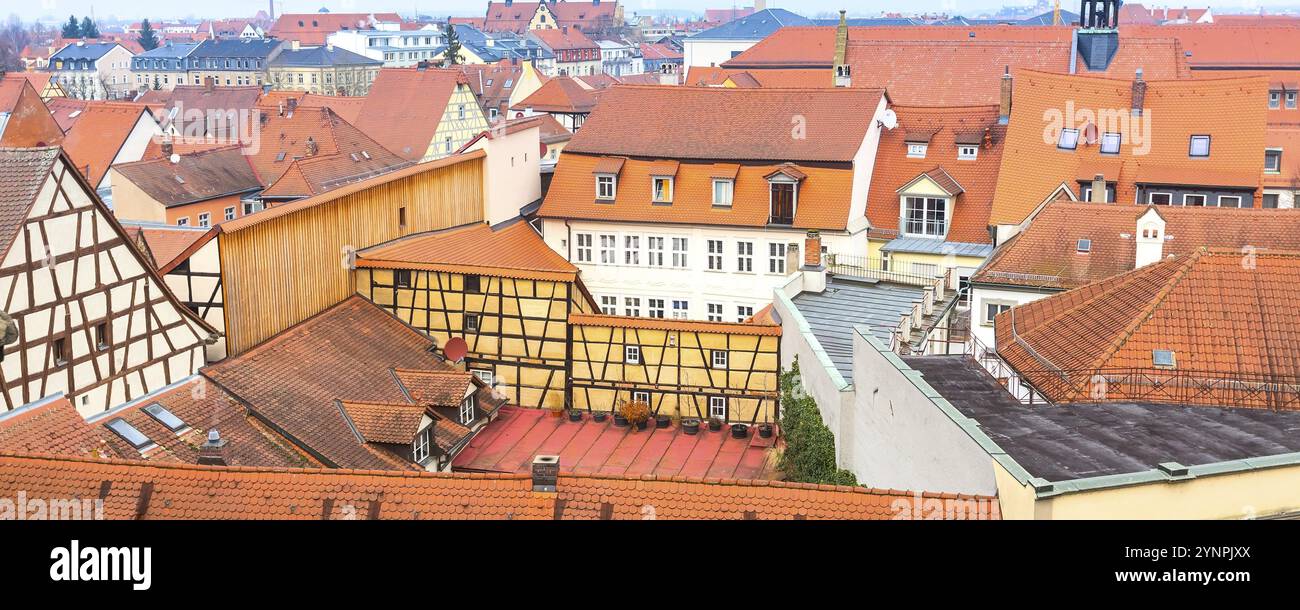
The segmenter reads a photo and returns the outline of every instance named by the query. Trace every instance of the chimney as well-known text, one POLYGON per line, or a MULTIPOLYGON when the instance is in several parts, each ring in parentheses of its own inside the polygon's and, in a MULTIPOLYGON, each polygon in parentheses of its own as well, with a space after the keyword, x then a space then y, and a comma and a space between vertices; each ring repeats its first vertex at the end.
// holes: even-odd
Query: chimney
POLYGON ((173 144, 170 138, 164 138, 161 144, 161 151, 164 157, 170 158, 173 153, 174 148, 173 144))
POLYGON ((1135 78, 1132 84, 1131 103, 1131 116, 1138 117, 1142 116, 1146 90, 1147 90, 1147 84, 1143 79, 1143 72, 1142 68, 1138 68, 1135 73, 1135 78))
POLYGON ((298 102, 297 98, 290 97, 287 101, 287 111, 291 114, 295 111, 298 102))
POLYGON ((204 78, 204 85, 206 90, 210 92, 214 90, 216 85, 216 81, 215 77, 209 76, 204 78))
POLYGON ((1011 111, 1012 99, 1012 78, 1009 72, 1009 66, 1006 66, 1001 80, 1000 101, 999 107, 998 124, 1005 125, 1009 123, 1009 116, 1011 111))
POLYGON ((851 87, 851 66, 847 64, 847 48, 849 31, 847 24, 846 10, 840 10, 840 20, 837 30, 834 63, 834 87, 851 87))
POLYGON ((804 242, 804 258, 803 265, 800 270, 802 275, 802 292, 823 293, 826 287, 826 268, 822 263, 821 241, 819 230, 809 230, 806 235, 804 242))
POLYGON ((313 137, 308 136, 306 143, 306 156, 313 157, 317 154, 318 150, 318 146, 313 137))
POLYGON ((560 459, 558 455, 537 455, 532 462, 532 483, 534 492, 556 492, 560 465, 560 459))
POLYGON ((1106 203, 1107 187, 1106 181, 1104 175, 1099 173, 1094 176, 1091 185, 1091 191, 1089 201, 1095 203, 1106 203))
POLYGON ((221 438, 217 429, 209 430, 206 442, 200 446, 197 464, 206 465, 225 466, 229 465, 227 441, 221 438))
POLYGON ((1135 236, 1135 268, 1140 268, 1159 261, 1163 258, 1163 244, 1165 236, 1165 221, 1155 207, 1149 207, 1145 213, 1138 218, 1135 236))
POLYGON ((278 116, 283 117, 285 113, 285 105, 283 101, 281 101, 277 104, 278 110, 278 116))

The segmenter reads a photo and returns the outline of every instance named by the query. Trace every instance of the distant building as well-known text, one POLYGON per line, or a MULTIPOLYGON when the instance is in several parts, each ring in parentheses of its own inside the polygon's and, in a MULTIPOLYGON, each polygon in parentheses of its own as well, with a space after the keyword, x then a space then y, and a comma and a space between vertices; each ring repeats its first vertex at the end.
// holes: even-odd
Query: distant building
POLYGON ((602 73, 602 59, 600 47, 579 30, 562 29, 542 29, 531 31, 528 35, 555 56, 555 75, 584 76, 602 73))
POLYGON ((132 83, 135 90, 170 90, 178 85, 191 84, 188 79, 190 65, 186 60, 192 51, 200 45, 196 43, 178 43, 166 42, 156 48, 133 57, 131 61, 132 83))
POLYGON ((80 99, 95 100, 117 99, 125 97, 132 88, 131 65, 132 53, 122 45, 115 42, 85 42, 79 41, 66 46, 51 56, 47 68, 68 96, 80 99))
POLYGON ((416 162, 431 160, 451 155, 488 127, 488 123, 465 74, 458 69, 414 68, 383 68, 374 82, 355 126, 401 158, 416 162))
POLYGON ((623 7, 615 0, 588 0, 524 2, 506 0, 489 2, 482 28, 489 32, 513 32, 519 34, 540 30, 570 28, 592 34, 624 25, 623 7))
POLYGON ((738 55, 783 27, 792 26, 809 26, 814 24, 808 19, 784 9, 766 9, 691 36, 684 41, 686 66, 713 66, 720 65, 738 55))
POLYGON ((327 43, 334 46, 371 59, 381 61, 384 67, 410 67, 422 61, 434 60, 445 50, 446 40, 442 29, 430 26, 420 30, 403 30, 395 28, 375 29, 346 29, 328 34, 327 43))
POLYGON ((399 30, 402 19, 397 13, 288 13, 280 15, 267 33, 268 36, 284 41, 296 41, 303 46, 318 46, 326 44, 330 35, 339 31, 385 29, 399 30))
POLYGON ((300 48, 294 43, 292 48, 281 52, 269 62, 268 79, 275 89, 302 91, 324 95, 363 96, 367 94, 383 62, 328 44, 322 47, 300 48))
POLYGON ((282 41, 271 39, 205 40, 188 55, 187 59, 189 84, 201 84, 211 76, 217 86, 261 86, 265 83, 270 62, 289 46, 282 41))

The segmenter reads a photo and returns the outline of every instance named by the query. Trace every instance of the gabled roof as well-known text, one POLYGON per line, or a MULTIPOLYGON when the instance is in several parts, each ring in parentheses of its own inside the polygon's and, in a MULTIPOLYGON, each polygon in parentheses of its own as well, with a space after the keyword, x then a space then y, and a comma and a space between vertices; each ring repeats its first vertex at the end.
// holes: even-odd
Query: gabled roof
POLYGON ((1166 221, 1164 255, 1183 255, 1201 247, 1235 249, 1251 246, 1260 250, 1300 250, 1300 210, 1227 209, 1174 206, 1141 206, 1062 202, 1051 202, 1035 215, 1027 228, 1011 240, 999 247, 987 264, 971 278, 974 282, 1056 290, 1075 288, 1132 270, 1135 265, 1135 240, 1138 218, 1154 208, 1166 221), (1090 253, 1076 252, 1079 239, 1091 240, 1090 253))
POLYGON ((765 9, 693 35, 690 40, 761 40, 782 28, 789 26, 811 26, 813 21, 784 9, 765 9))
POLYGON ((51 65, 55 61, 62 60, 66 61, 73 60, 97 60, 115 48, 123 46, 116 42, 86 42, 77 41, 68 44, 50 57, 51 65))
MULTIPOLYGON (((1070 373, 1069 378, 1091 380, 1094 373, 1121 375, 1140 370, 1154 380, 1161 374, 1182 373, 1196 379, 1221 380, 1216 386, 1189 391, 1153 392, 1152 401, 1249 407, 1300 408, 1259 403, 1265 396, 1237 390, 1227 382, 1293 384, 1300 376, 1300 311, 1294 307, 1294 293, 1277 288, 1300 283, 1300 251, 1259 251, 1244 259, 1242 250, 1196 250, 1071 291, 1022 305, 996 317, 997 353, 1053 401, 1097 400, 1090 384, 1061 383, 1060 371, 1070 373), (1153 351, 1173 351, 1173 366, 1161 369, 1153 362, 1153 351)), ((1114 384, 1139 383, 1119 377, 1112 380, 1114 384)))
POLYGON ((643 507, 652 504, 659 519, 810 519, 893 519, 920 509, 919 502, 983 500, 991 507, 993 519, 1000 518, 996 498, 965 496, 767 481, 644 476, 635 478, 598 475, 560 476, 555 494, 536 493, 529 475, 375 472, 323 469, 238 469, 203 466, 143 464, 123 461, 25 456, 0 453, 0 494, 13 498, 21 491, 34 498, 100 498, 103 493, 105 519, 401 519, 600 520, 607 504, 611 519, 644 519, 643 507), (154 483, 147 497, 142 491, 147 483, 154 483))
POLYGON ((356 263, 359 268, 413 269, 475 274, 511 278, 562 281, 573 281, 577 275, 578 269, 549 247, 527 223, 516 222, 495 230, 482 223, 410 236, 360 251, 356 263))
POLYGON ((214 150, 179 156, 177 162, 163 158, 118 164, 112 167, 122 176, 134 184, 155 200, 168 207, 182 205, 259 190, 262 186, 241 148, 237 144, 214 150))
POLYGON ((248 158, 262 183, 266 185, 264 197, 295 198, 316 195, 408 166, 410 162, 389 151, 378 142, 325 107, 312 108, 300 106, 291 111, 286 107, 283 116, 276 110, 263 110, 260 128, 261 138, 256 147, 247 147, 248 158))
POLYGON ((702 159, 810 162, 814 161, 851 162, 862 145, 885 91, 876 89, 744 89, 619 85, 603 92, 601 101, 566 148, 564 152, 683 159, 702 159), (801 138, 791 138, 792 129, 805 128, 801 138), (794 122, 794 117, 806 117, 805 123, 794 122))
POLYGON ((1171 26, 1148 26, 1134 25, 1120 28, 1122 33, 1144 38, 1176 38, 1187 53, 1187 61, 1193 70, 1214 67, 1258 68, 1263 67, 1297 67, 1300 50, 1300 23, 1264 24, 1202 24, 1171 26))
POLYGON ((417 161, 424 157, 443 118, 450 100, 458 85, 468 85, 468 80, 460 70, 450 69, 398 68, 383 68, 371 86, 356 125, 363 132, 397 155, 408 160, 417 161))
POLYGON ((222 59, 230 58, 267 59, 280 45, 285 44, 282 40, 270 39, 205 39, 188 56, 193 59, 214 58, 222 59))
POLYGON ((537 112, 558 113, 589 113, 594 109, 601 94, 581 84, 574 78, 562 75, 550 79, 530 95, 513 106, 512 110, 522 110, 530 108, 537 112))
POLYGON ((528 33, 552 51, 587 49, 595 49, 599 46, 579 30, 571 29, 545 29, 533 30, 528 33))
POLYGON ((5 74, 0 81, 0 146, 17 147, 44 146, 58 144, 63 136, 61 128, 51 116, 41 98, 41 94, 28 79, 16 74, 5 74))
POLYGON ((1108 182, 1117 182, 1116 202, 1134 202, 1137 182, 1199 184, 1229 180, 1232 184, 1217 184, 1252 190, 1259 185, 1264 147, 1267 81, 1262 78, 1146 81, 1142 120, 1133 120, 1129 110, 1133 105, 1133 79, 1118 80, 1023 71, 1015 72, 1011 116, 990 219, 991 224, 1019 224, 1062 183, 1074 184, 1081 175, 1095 175, 1099 169, 1108 182), (1045 135, 1045 129, 1084 128, 1083 121, 1066 123, 1063 116, 1068 104, 1091 112, 1100 130, 1123 133, 1119 155, 1102 155, 1099 145, 1086 143, 1082 136, 1076 150, 1058 150, 1055 132, 1045 135), (1211 135, 1211 150, 1209 158, 1189 158, 1189 144, 1191 135, 1211 135), (1056 125, 1049 120, 1052 116, 1063 117, 1056 125), (1232 115, 1232 122, 1218 119, 1232 115))
POLYGON ((99 186, 112 163, 142 117, 148 116, 152 121, 152 115, 147 106, 138 103, 99 101, 89 101, 67 132, 62 144, 76 168, 85 175, 92 186, 99 186))
POLYGON ((284 40, 297 40, 304 45, 322 45, 326 43, 329 34, 346 29, 363 30, 372 28, 375 22, 393 23, 402 22, 401 17, 396 13, 286 13, 280 15, 267 33, 270 36, 284 40))
POLYGON ((450 369, 443 370, 395 370, 394 374, 411 401, 422 406, 431 407, 458 407, 464 399, 471 386, 475 386, 473 375, 465 371, 450 369))
POLYGON ((241 354, 203 369, 202 373, 247 405, 253 414, 309 453, 333 467, 393 470, 414 468, 412 463, 358 440, 337 403, 412 404, 392 373, 392 369, 445 370, 447 366, 429 351, 433 341, 360 296, 354 296, 241 354))
POLYGON ((269 62, 271 66, 280 67, 323 67, 346 66, 370 66, 375 67, 383 65, 382 61, 370 58, 339 47, 329 45, 325 46, 295 49, 285 49, 269 62))
POLYGON ((927 176, 957 196, 950 221, 948 242, 987 244, 991 241, 987 228, 990 210, 1002 158, 1006 127, 997 124, 998 107, 994 106, 928 107, 894 106, 900 125, 892 130, 883 130, 876 156, 867 208, 873 237, 890 238, 899 236, 900 201, 898 191, 927 176), (925 158, 909 158, 907 143, 919 138, 928 143, 925 158), (958 141, 978 146, 975 160, 958 159, 958 141))
POLYGON ((198 247, 215 237, 214 229, 208 228, 133 221, 122 221, 123 229, 141 251, 151 260, 154 268, 164 275, 168 273, 194 252, 198 247))
POLYGON ((425 406, 412 404, 370 403, 358 402, 338 402, 339 408, 365 443, 397 444, 406 445, 414 440, 426 411, 425 406))

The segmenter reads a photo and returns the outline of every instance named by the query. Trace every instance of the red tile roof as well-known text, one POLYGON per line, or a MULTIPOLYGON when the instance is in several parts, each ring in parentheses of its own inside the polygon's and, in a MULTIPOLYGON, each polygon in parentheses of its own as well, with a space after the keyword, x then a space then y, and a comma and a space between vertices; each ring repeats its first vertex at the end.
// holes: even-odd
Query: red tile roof
POLYGON ((743 89, 620 85, 603 92, 600 103, 566 148, 565 152, 681 159, 710 159, 807 162, 818 161, 852 161, 863 144, 874 115, 885 93, 874 89, 743 89), (662 129, 661 125, 672 125, 673 129, 662 129))
POLYGON ((103 499, 103 517, 109 519, 269 519, 292 520, 349 519, 493 519, 532 520, 617 519, 855 519, 898 519, 953 500, 964 506, 977 499, 991 511, 979 518, 1000 519, 997 498, 762 481, 680 477, 560 476, 556 493, 534 493, 529 475, 510 475, 241 468, 148 464, 2 454, 0 458, 0 496, 10 497, 23 490, 30 497, 103 499), (142 491, 151 483, 147 497, 142 491))
POLYGON ((1145 121, 1131 121, 1133 81, 1021 71, 1014 73, 1012 110, 990 218, 991 224, 1019 224, 1063 183, 1076 190, 1078 178, 1104 166, 1118 169, 1118 173, 1106 172, 1105 179, 1117 183, 1116 202, 1136 202, 1136 184, 1146 182, 1255 188, 1259 185, 1265 141, 1266 81, 1260 77, 1239 79, 1147 81, 1143 105, 1145 121), (1101 155, 1099 146, 1080 141, 1077 150, 1058 150, 1056 129, 1072 126, 1082 130, 1086 121, 1071 117, 1068 123, 1063 118, 1072 108, 1076 117, 1088 113, 1101 130, 1125 133, 1119 155, 1101 155), (1188 158, 1190 136, 1211 135, 1211 156, 1203 159, 1188 158), (1216 121, 1213 117, 1234 116, 1232 122, 1216 121))
POLYGON ((239 146, 234 145, 208 151, 179 156, 176 163, 169 158, 152 159, 114 165, 113 169, 152 198, 167 207, 177 206, 260 190, 262 185, 239 146))
POLYGON ((1294 68, 1300 53, 1300 23, 1238 25, 1234 24, 1208 24, 1168 26, 1147 26, 1135 25, 1121 28, 1122 33, 1143 38, 1176 38, 1188 55, 1186 60, 1193 70, 1214 67, 1287 67, 1294 68))
POLYGON ((531 109, 537 112, 554 113, 589 113, 595 108, 601 93, 579 84, 576 79, 566 76, 558 76, 550 79, 530 95, 513 106, 511 110, 522 110, 531 109))
POLYGON ((98 187, 116 157, 142 117, 148 115, 152 121, 152 114, 144 104, 122 102, 90 101, 67 132, 61 144, 75 166, 93 187, 98 187))
POLYGON ((398 369, 393 372, 411 400, 423 406, 458 407, 464 399, 469 388, 473 383, 473 377, 470 373, 459 370, 412 370, 398 369))
POLYGON ((352 426, 366 443, 396 444, 406 445, 414 439, 427 410, 425 406, 414 404, 369 403, 349 401, 339 403, 339 407, 352 426))
POLYGON ((1240 249, 1247 246, 1268 250, 1300 250, 1300 210, 1280 210, 1111 205, 1090 203, 1054 202, 1043 207, 1024 231, 998 248, 985 266, 972 277, 974 282, 1039 287, 1051 290, 1068 289, 1109 278, 1133 269, 1135 264, 1135 240, 1138 219, 1153 207, 1166 221, 1164 255, 1183 255, 1203 247, 1240 249), (1090 239, 1091 251, 1085 255, 1076 251, 1079 239, 1090 239))
POLYGON ((261 180, 267 187, 262 196, 277 198, 299 198, 322 194, 340 187, 407 167, 410 163, 325 107, 311 108, 301 106, 280 116, 279 111, 263 114, 260 126, 260 140, 247 147, 248 159, 261 180))
POLYGON ((1145 384, 1161 384, 1161 376, 1177 374, 1203 380, 1221 380, 1215 385, 1186 391, 1173 380, 1164 392, 1153 386, 1145 388, 1146 401, 1245 407, 1300 408, 1300 401, 1285 406, 1264 401, 1266 394, 1245 392, 1227 381, 1293 384, 1300 378, 1300 312, 1294 306, 1294 288, 1300 280, 1300 251, 1196 250, 1080 288, 1020 306, 996 317, 997 353, 1053 401, 1095 401, 1093 374, 1110 375, 1108 395, 1121 395, 1145 384), (1162 369, 1153 364, 1153 350, 1174 351, 1175 367, 1162 369), (1131 371, 1140 371, 1141 378, 1130 377, 1131 371))
POLYGON ((214 236, 213 230, 193 227, 179 227, 170 225, 135 223, 128 221, 122 221, 123 227, 127 234, 159 271, 164 275, 181 262, 182 257, 187 257, 200 241, 205 243, 214 236))
POLYGON ((69 130, 86 108, 88 101, 67 97, 56 97, 46 101, 46 106, 56 122, 59 128, 65 132, 69 130))
POLYGON ((371 29, 375 22, 396 23, 403 21, 398 13, 327 13, 281 14, 266 34, 270 37, 285 40, 296 40, 305 45, 321 46, 326 43, 329 34, 345 29, 371 29))
POLYGON ((248 406, 251 412, 279 431, 304 450, 331 466, 346 468, 405 469, 415 465, 357 439, 336 403, 412 404, 394 376, 393 369, 446 370, 447 365, 428 351, 433 341, 360 296, 354 296, 248 351, 201 370, 207 376, 248 406))
POLYGON ((0 82, 0 112, 8 115, 0 129, 0 146, 9 147, 38 147, 58 144, 63 137, 63 131, 48 111, 41 97, 41 93, 23 76, 16 74, 5 74, 0 82))
POLYGON ((572 28, 564 29, 540 29, 531 31, 530 35, 535 38, 552 51, 591 49, 598 49, 598 45, 584 34, 581 30, 572 28))
POLYGON ((1267 129, 1265 139, 1266 147, 1282 149, 1282 154, 1280 171, 1275 174, 1265 173, 1263 183, 1265 187, 1282 188, 1300 190, 1300 123, 1289 123, 1287 124, 1270 124, 1267 129))
POLYGON ((687 435, 676 422, 668 428, 655 428, 652 421, 648 430, 636 431, 630 427, 615 427, 611 418, 597 423, 586 413, 582 422, 570 422, 567 417, 555 417, 545 410, 504 407, 498 419, 486 426, 454 460, 453 467, 457 472, 529 473, 533 458, 539 455, 559 455, 561 475, 652 476, 664 478, 678 476, 727 479, 779 479, 783 475, 776 468, 775 438, 763 439, 754 431, 745 439, 733 438, 728 429, 711 433, 704 425, 697 435, 687 435))
POLYGON ((947 187, 955 192, 959 187, 962 193, 957 197, 947 240, 956 242, 985 244, 991 242, 987 228, 1005 137, 1005 126, 997 124, 998 106, 946 107, 931 108, 894 106, 900 126, 882 133, 874 167, 867 208, 873 236, 894 237, 898 235, 901 212, 898 190, 931 171, 941 183, 956 181, 947 187), (925 158, 908 157, 908 134, 925 130, 929 142, 925 158), (979 147, 975 160, 957 159, 957 141, 976 143, 979 147))
POLYGON ((414 269, 485 275, 500 277, 561 281, 573 281, 577 275, 578 269, 549 247, 526 222, 516 222, 494 230, 483 223, 409 236, 358 252, 357 268, 414 269))
MULTIPOLYGON (((591 31, 614 25, 614 18, 617 13, 618 0, 608 0, 598 3, 580 0, 574 0, 566 2, 548 2, 548 8, 558 26, 591 31)), ((538 9, 539 2, 514 2, 490 1, 488 5, 482 27, 486 32, 513 32, 521 34, 528 33, 529 26, 538 9)))
POLYGON ((406 160, 418 161, 424 157, 447 110, 448 103, 458 86, 468 86, 469 80, 462 71, 453 69, 383 68, 371 86, 356 125, 363 132, 406 160))

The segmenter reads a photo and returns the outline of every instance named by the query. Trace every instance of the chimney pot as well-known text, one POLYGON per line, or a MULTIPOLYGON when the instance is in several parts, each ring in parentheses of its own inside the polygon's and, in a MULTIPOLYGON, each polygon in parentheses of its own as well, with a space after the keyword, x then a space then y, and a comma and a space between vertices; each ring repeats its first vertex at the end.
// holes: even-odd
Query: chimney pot
POLYGON ((1005 125, 1009 123, 1009 118, 1012 102, 1012 77, 1009 72, 1009 66, 1006 66, 1000 83, 1000 98, 998 123, 1005 125))
POLYGON ((220 437, 218 430, 214 428, 208 431, 207 440, 199 449, 198 464, 203 465, 209 465, 224 466, 229 465, 228 452, 228 442, 220 437))
POLYGON ((1089 201, 1095 203, 1106 203, 1107 195, 1107 184, 1103 174, 1096 174, 1091 185, 1091 191, 1089 201))
POLYGON ((821 241, 819 231, 811 230, 807 232, 804 243, 804 264, 805 268, 816 268, 820 267, 822 262, 821 241))
POLYGON ((556 455, 537 455, 532 462, 532 478, 533 492, 555 492, 557 488, 560 463, 560 457, 556 455))

